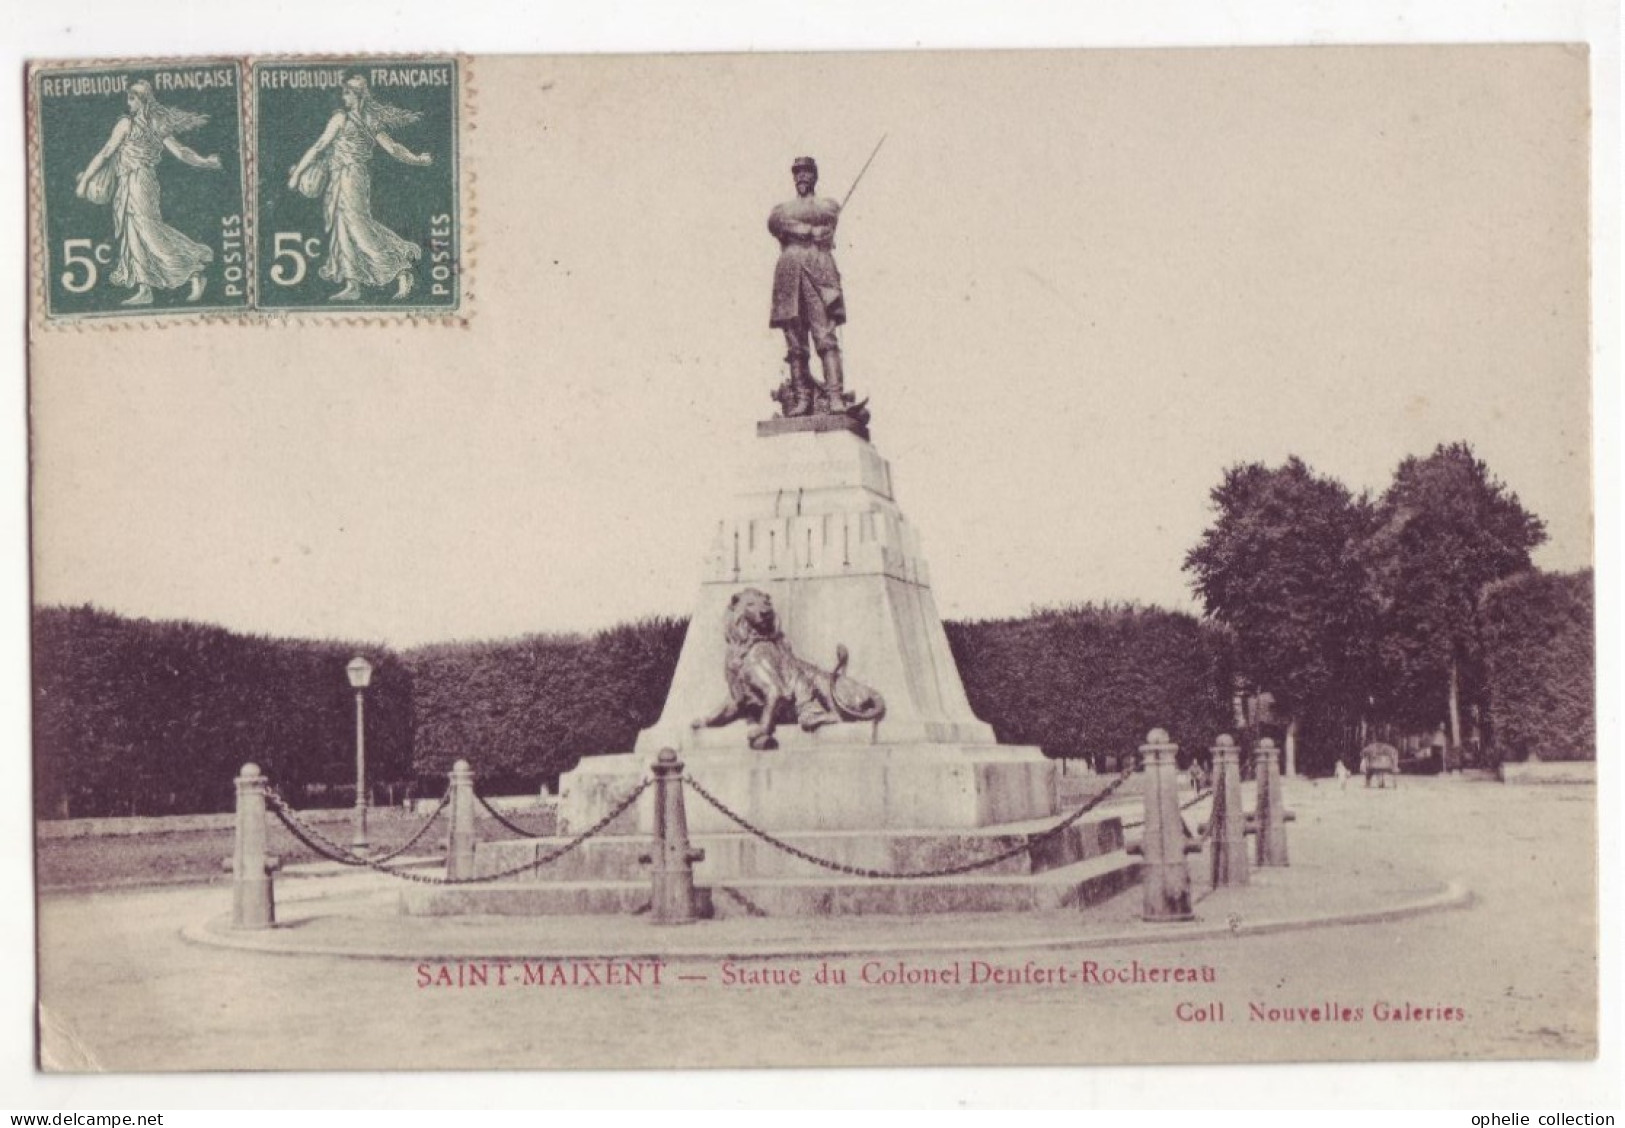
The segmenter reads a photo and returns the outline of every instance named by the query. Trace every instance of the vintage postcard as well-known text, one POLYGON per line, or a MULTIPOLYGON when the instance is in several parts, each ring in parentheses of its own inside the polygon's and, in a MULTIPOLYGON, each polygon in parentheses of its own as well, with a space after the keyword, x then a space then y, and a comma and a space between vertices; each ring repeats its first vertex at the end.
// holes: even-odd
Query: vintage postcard
POLYGON ((45 1073, 1593 1061, 1600 1051, 1599 824, 1591 478, 1591 55, 1585 44, 653 56, 355 54, 52 64, 29 72, 37 324, 30 338, 33 809, 37 866, 39 1066, 45 1073), (164 333, 53 332, 58 321, 164 322, 164 333))

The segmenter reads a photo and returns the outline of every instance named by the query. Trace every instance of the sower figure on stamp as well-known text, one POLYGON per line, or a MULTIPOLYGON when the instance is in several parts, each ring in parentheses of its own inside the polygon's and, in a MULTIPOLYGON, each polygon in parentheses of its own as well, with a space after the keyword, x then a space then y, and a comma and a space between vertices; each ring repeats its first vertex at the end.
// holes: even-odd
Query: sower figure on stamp
POLYGON ((112 206, 118 259, 110 280, 115 286, 135 288, 136 293, 121 304, 132 306, 151 305, 155 289, 170 290, 189 284, 186 301, 197 302, 204 290, 206 269, 213 259, 213 251, 170 226, 163 218, 157 167, 165 151, 192 168, 218 171, 223 167, 219 155, 202 156, 178 141, 177 135, 207 125, 207 115, 181 110, 158 102, 148 81, 131 83, 126 101, 129 113, 117 121, 108 140, 76 179, 76 196, 112 206))
POLYGON ((818 178, 817 165, 811 157, 797 157, 791 167, 798 197, 772 209, 767 228, 782 247, 774 273, 771 327, 783 330, 791 376, 777 394, 784 417, 825 413, 844 414, 852 404, 845 390, 837 329, 846 319, 841 279, 831 250, 841 207, 836 201, 814 195, 818 178), (824 381, 820 387, 811 376, 809 342, 820 356, 824 381))
POLYGON ((378 287, 395 284, 395 299, 407 298, 413 286, 413 269, 423 253, 421 247, 399 235, 373 217, 371 162, 374 145, 402 164, 423 167, 433 164, 431 153, 415 154, 390 136, 388 130, 416 123, 422 115, 375 100, 364 77, 347 77, 341 91, 342 108, 334 112, 320 137, 290 170, 289 186, 309 198, 323 197, 329 256, 318 272, 324 280, 343 283, 343 288, 330 296, 333 301, 360 300, 363 285, 378 287))

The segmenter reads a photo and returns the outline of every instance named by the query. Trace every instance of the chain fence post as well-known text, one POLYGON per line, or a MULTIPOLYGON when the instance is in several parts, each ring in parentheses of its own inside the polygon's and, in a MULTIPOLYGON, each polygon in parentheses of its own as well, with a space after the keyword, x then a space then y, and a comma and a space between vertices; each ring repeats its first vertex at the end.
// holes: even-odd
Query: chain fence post
POLYGON ((1247 820, 1241 793, 1240 750, 1231 735, 1221 733, 1211 751, 1215 779, 1210 824, 1212 843, 1211 866, 1213 887, 1247 885, 1251 879, 1246 847, 1247 820))
POLYGON ((445 876, 448 881, 466 881, 474 876, 477 833, 475 821, 474 774, 468 762, 460 759, 455 762, 449 774, 450 802, 450 822, 445 876))
POLYGON ((1151 730, 1139 751, 1145 777, 1143 783, 1144 823, 1141 843, 1130 851, 1143 857, 1143 920, 1155 922, 1193 920, 1189 872, 1186 860, 1187 845, 1178 800, 1177 745, 1171 742, 1166 731, 1160 728, 1151 730))
POLYGON ((653 850, 639 860, 652 865, 651 884, 651 917, 659 925, 691 923, 698 919, 695 901, 693 863, 704 860, 704 849, 690 847, 684 802, 683 766, 673 749, 662 749, 652 769, 655 779, 655 824, 653 850))
POLYGON ((1255 747, 1254 756, 1255 777, 1257 781, 1257 866, 1262 867, 1284 867, 1289 865, 1286 829, 1287 814, 1284 807, 1278 750, 1272 738, 1262 738, 1255 747))
POLYGON ((236 790, 235 843, 233 859, 233 902, 232 927, 238 929, 263 929, 272 927, 275 921, 272 873, 274 862, 267 854, 266 782, 257 764, 246 763, 235 780, 236 790))

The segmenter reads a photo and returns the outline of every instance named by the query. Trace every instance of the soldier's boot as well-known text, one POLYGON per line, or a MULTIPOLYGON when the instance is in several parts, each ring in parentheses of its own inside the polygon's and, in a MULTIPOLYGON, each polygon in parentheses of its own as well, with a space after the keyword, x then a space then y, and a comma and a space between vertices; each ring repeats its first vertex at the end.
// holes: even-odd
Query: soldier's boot
POLYGON ((814 410, 817 386, 811 374, 809 353, 804 350, 792 350, 786 357, 790 370, 789 386, 790 395, 783 409, 786 417, 797 417, 811 414, 814 410))
POLYGON ((824 378, 823 387, 823 410, 829 413, 839 414, 844 413, 849 405, 844 392, 844 377, 841 352, 838 346, 833 346, 820 352, 820 356, 824 378))

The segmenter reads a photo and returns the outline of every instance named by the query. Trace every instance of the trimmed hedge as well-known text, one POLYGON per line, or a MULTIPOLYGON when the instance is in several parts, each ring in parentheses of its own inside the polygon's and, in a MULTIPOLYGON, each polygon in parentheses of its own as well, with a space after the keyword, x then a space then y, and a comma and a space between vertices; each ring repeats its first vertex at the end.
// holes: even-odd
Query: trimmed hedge
MULTIPOLYGON (((469 758, 490 790, 528 790, 551 781, 586 756, 627 750, 660 713, 685 635, 687 620, 654 618, 588 635, 538 635, 506 642, 435 645, 397 654, 383 647, 250 636, 200 624, 132 619, 86 607, 35 610, 34 619, 35 808, 42 817, 173 814, 230 810, 233 778, 245 761, 255 761, 296 802, 308 785, 344 802, 354 769, 354 698, 343 672, 350 657, 363 652, 376 667, 366 700, 369 780, 417 779, 424 795, 437 789, 454 759, 469 758)), ((1037 611, 1023 618, 945 624, 972 707, 1006 743, 1038 745, 1050 756, 1091 758, 1135 749, 1152 727, 1165 727, 1189 757, 1204 757, 1216 734, 1231 729, 1229 641, 1223 630, 1186 614, 1138 606, 1082 606, 1037 611)), ((1590 572, 1566 576, 1525 573, 1488 590, 1483 607, 1494 744, 1502 758, 1595 758, 1592 583, 1590 572)), ((1335 753, 1337 719, 1306 718, 1300 763, 1310 767, 1335 753)))
MULTIPOLYGON (((484 789, 529 790, 554 781, 584 756, 623 751, 659 716, 686 632, 686 620, 654 618, 589 635, 537 635, 512 641, 428 646, 398 654, 381 647, 245 636, 211 626, 129 619, 87 607, 35 611, 35 713, 36 810, 44 817, 184 813, 230 810, 233 778, 243 762, 256 761, 296 802, 309 788, 346 803, 354 769, 353 697, 342 668, 355 653, 365 653, 377 668, 366 700, 369 780, 416 779, 424 795, 439 787, 453 760, 466 757, 476 765, 484 789)), ((1189 749, 1205 749, 1226 724, 1222 635, 1189 616, 1149 608, 1083 607, 1041 611, 1028 618, 946 625, 974 709, 1007 742, 1041 745, 1050 756, 1089 756, 1136 747, 1150 727, 1165 726, 1189 749)))
POLYGON ((687 619, 652 618, 592 635, 536 635, 504 642, 438 645, 407 652, 405 659, 412 673, 416 739, 414 769, 420 778, 443 775, 458 758, 467 758, 475 765, 483 788, 533 788, 574 767, 584 756, 631 750, 638 731, 658 720, 686 633, 687 619))
POLYGON ((1489 682, 1491 751, 1496 761, 1596 759, 1594 591, 1591 570, 1570 574, 1525 572, 1487 588, 1482 603, 1485 656, 1489 682))
POLYGON ((36 810, 43 816, 159 815, 226 811, 234 805, 233 779, 244 762, 256 762, 292 799, 302 795, 304 784, 353 784, 355 705, 343 668, 358 652, 376 666, 367 697, 367 757, 370 780, 402 779, 409 771, 413 740, 410 678, 400 660, 382 647, 249 636, 202 624, 129 619, 88 607, 38 610, 34 613, 33 707, 36 810))
POLYGON ((1126 606, 1083 606, 1038 610, 1026 618, 946 624, 949 642, 975 713, 992 725, 1001 743, 1038 745, 1051 757, 1096 759, 1102 754, 1137 749, 1152 728, 1163 727, 1182 748, 1182 760, 1196 754, 1204 759, 1216 736, 1230 728, 1228 647, 1225 634, 1189 615, 1156 608, 1126 606))

